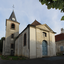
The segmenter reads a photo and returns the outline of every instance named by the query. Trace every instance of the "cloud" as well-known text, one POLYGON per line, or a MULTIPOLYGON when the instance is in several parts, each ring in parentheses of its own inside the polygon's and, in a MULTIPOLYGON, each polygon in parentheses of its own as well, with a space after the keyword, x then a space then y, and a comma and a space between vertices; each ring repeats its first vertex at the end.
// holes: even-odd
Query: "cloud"
POLYGON ((6 33, 5 29, 6 27, 5 26, 6 18, 7 20, 12 12, 13 8, 12 9, 13 3, 15 7, 14 10, 15 14, 17 19, 20 24, 20 27, 19 32, 21 32, 27 25, 32 23, 35 19, 41 23, 41 24, 45 24, 46 23, 50 28, 56 32, 58 33, 56 34, 60 33, 60 30, 63 26, 64 28, 63 22, 60 21, 60 20, 63 15, 64 14, 60 12, 60 10, 51 9, 47 9, 47 6, 46 5, 42 5, 39 1, 40 0, 10 0, 12 1, 8 0, 1 0, 0 3, 0 38, 3 36, 5 36, 5 31, 6 33))

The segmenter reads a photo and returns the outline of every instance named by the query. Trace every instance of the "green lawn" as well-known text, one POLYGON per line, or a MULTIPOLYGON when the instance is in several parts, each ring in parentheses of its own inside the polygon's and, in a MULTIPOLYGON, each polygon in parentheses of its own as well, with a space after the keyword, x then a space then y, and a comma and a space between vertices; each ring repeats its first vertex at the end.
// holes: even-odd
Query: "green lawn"
POLYGON ((27 58, 26 57, 18 56, 4 56, 0 55, 1 59, 6 60, 26 60, 27 58))

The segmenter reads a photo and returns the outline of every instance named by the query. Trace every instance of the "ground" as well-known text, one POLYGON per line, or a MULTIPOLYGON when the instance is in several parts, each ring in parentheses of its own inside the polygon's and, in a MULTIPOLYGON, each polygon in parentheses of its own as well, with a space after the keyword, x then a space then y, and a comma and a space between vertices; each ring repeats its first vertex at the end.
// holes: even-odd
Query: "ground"
POLYGON ((30 64, 64 64, 64 56, 55 56, 57 57, 53 57, 41 58, 33 59, 21 60, 2 60, 0 57, 0 64, 27 64, 25 63, 30 64))

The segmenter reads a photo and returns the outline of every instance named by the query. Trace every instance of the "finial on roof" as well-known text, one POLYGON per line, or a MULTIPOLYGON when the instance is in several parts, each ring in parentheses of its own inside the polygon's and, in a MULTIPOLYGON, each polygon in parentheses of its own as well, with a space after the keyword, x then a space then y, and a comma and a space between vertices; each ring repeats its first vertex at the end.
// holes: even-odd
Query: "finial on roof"
POLYGON ((15 7, 14 8, 14 4, 12 7, 13 7, 13 11, 15 7))

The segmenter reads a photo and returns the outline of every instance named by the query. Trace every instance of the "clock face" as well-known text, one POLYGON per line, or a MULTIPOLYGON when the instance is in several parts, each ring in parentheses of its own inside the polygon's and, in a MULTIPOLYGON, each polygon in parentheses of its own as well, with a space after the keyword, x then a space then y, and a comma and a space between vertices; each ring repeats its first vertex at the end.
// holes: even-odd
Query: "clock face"
POLYGON ((15 21, 15 18, 12 18, 13 21, 15 21))

